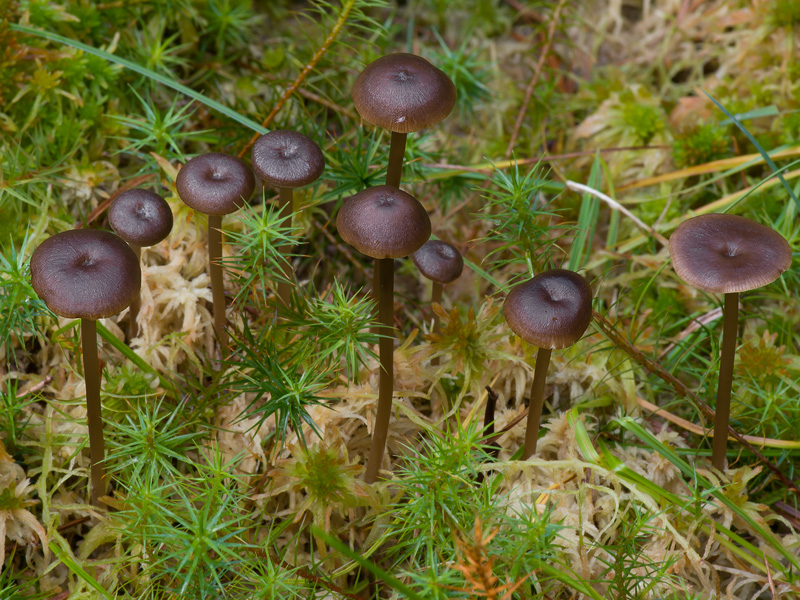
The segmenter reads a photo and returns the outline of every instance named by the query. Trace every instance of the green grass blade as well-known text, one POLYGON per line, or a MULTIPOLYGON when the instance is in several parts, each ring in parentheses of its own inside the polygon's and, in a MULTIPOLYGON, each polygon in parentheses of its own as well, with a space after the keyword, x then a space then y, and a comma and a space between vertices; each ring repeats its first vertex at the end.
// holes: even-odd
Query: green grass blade
MULTIPOLYGON (((96 325, 98 335, 111 345, 143 372, 156 376, 163 387, 171 392, 177 396, 177 390, 173 382, 162 375, 106 328, 102 324, 99 320, 96 325)), ((76 319, 75 323, 79 322, 76 319)))
POLYGON ((54 33, 17 24, 9 23, 9 29, 19 32, 39 37, 70 46, 119 65, 140 74, 174 90, 184 94, 213 110, 219 112, 234 121, 262 135, 268 132, 264 127, 248 118, 239 114, 230 108, 202 94, 167 77, 121 57, 54 33))
POLYGON ((545 574, 557 580, 585 596, 594 600, 604 600, 602 596, 587 584, 582 581, 570 577, 561 569, 546 564, 542 564, 541 571, 545 574))
POLYGON ((706 95, 744 134, 762 156, 767 164, 776 174, 783 185, 796 205, 800 210, 800 202, 794 192, 778 169, 769 155, 741 122, 738 118, 731 114, 723 105, 707 92, 703 91, 706 95))
POLYGON ((351 560, 355 562, 392 588, 411 600, 423 600, 423 598, 417 594, 410 588, 394 577, 370 561, 364 558, 337 539, 316 526, 311 524, 311 533, 342 554, 351 560))
POLYGON ((63 549, 53 540, 47 545, 53 553, 70 571, 105 598, 112 600, 111 594, 101 586, 99 582, 90 575, 81 565, 77 563, 69 553, 63 549))
MULTIPOLYGON (((577 233, 571 247, 568 269, 572 271, 577 271, 584 265, 585 257, 590 255, 599 209, 599 199, 593 195, 583 194, 577 225, 577 233)), ((601 185, 601 172, 600 158, 598 151, 593 162, 587 184, 591 188, 599 190, 601 185)))
POLYGON ((775 550, 785 557, 795 569, 800 569, 800 560, 794 555, 783 547, 779 540, 775 538, 772 532, 760 525, 750 514, 743 510, 734 502, 713 486, 710 481, 701 476, 685 461, 679 455, 662 443, 646 429, 629 417, 623 417, 615 421, 629 431, 672 463, 687 477, 695 479, 696 483, 709 490, 711 494, 751 527, 755 532, 775 550))

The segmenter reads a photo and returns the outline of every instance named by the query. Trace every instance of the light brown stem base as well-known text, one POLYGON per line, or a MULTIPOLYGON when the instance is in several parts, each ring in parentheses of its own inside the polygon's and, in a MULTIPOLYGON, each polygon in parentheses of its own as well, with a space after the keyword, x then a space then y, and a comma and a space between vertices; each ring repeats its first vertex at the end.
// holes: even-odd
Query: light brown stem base
POLYGON ((387 438, 392 406, 393 386, 393 283, 394 269, 393 258, 375 260, 379 264, 380 276, 380 286, 379 317, 381 325, 381 336, 379 346, 380 363, 379 388, 379 394, 377 410, 370 450, 366 466, 364 479, 368 483, 372 483, 376 480, 384 452, 387 438))
POLYGON ((209 273, 211 281, 213 306, 214 328, 220 347, 220 351, 223 358, 227 355, 227 334, 225 329, 226 321, 226 305, 224 291, 223 271, 220 262, 222 255, 222 217, 217 215, 208 215, 208 239, 209 273))
POLYGON ((391 132, 390 150, 387 168, 386 185, 398 188, 400 187, 405 150, 407 138, 407 133, 391 132))
POLYGON ((535 454, 537 445, 541 416, 544 400, 544 389, 552 350, 547 348, 539 348, 537 353, 534 377, 531 392, 531 397, 526 428, 526 433, 522 458, 524 460, 535 454))
POLYGON ((733 372, 737 335, 739 293, 729 293, 724 295, 723 334, 717 396, 715 411, 712 463, 715 468, 721 470, 725 469, 729 419, 733 372))
POLYGON ((81 319, 81 337, 83 356, 90 452, 91 468, 90 472, 91 488, 91 501, 94 506, 100 506, 99 497, 106 495, 106 482, 105 477, 103 425, 100 397, 100 378, 95 320, 81 319))
MULTIPOLYGON (((129 308, 128 341, 130 342, 133 338, 138 337, 140 331, 137 320, 141 303, 141 291, 135 297, 129 308)), ((141 247, 134 245, 130 245, 136 256, 141 265, 141 247)))
MULTIPOLYGON (((292 247, 289 243, 279 248, 279 252, 285 261, 282 266, 282 270, 286 281, 279 281, 277 287, 277 294, 279 299, 285 306, 289 306, 292 284, 289 282, 293 281, 293 269, 290 256, 292 247)), ((279 195, 281 211, 279 216, 289 218, 293 211, 293 190, 290 188, 279 188, 279 195)))

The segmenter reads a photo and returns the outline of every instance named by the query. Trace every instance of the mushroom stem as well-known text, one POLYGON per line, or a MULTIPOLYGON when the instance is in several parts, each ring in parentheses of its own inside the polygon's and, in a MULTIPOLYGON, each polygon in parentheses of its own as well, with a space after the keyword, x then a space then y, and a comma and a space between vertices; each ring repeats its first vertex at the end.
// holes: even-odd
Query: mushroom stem
POLYGON ((387 185, 399 188, 400 186, 401 177, 406 144, 407 134, 405 133, 391 132, 390 150, 387 169, 386 184, 387 185))
POLYGON ((100 375, 98 359, 96 332, 96 321, 91 319, 81 319, 81 337, 83 356, 90 452, 91 468, 91 501, 94 506, 100 506, 99 497, 106 494, 105 477, 103 427, 100 398, 100 375))
POLYGON ((393 347, 394 337, 392 329, 393 323, 393 290, 394 266, 392 257, 385 259, 376 259, 380 274, 379 291, 379 317, 381 325, 381 336, 379 344, 380 364, 378 408, 375 420, 370 451, 365 470, 365 481, 372 484, 377 478, 388 435, 388 430, 391 413, 393 390, 393 347))
POLYGON ((723 335, 714 426, 712 465, 722 471, 725 467, 733 372, 737 334, 739 293, 726 293, 724 296, 723 335))
POLYGON ((225 357, 227 344, 227 334, 225 330, 226 318, 223 273, 220 261, 222 254, 222 217, 218 215, 208 215, 208 241, 209 273, 211 281, 215 332, 219 341, 221 354, 225 357))
POLYGON ((541 414, 544 401, 544 392, 546 377, 550 361, 552 350, 548 348, 539 348, 537 354, 533 384, 532 384, 524 447, 522 458, 524 460, 535 454, 537 445, 541 414))
MULTIPOLYGON (((431 304, 437 303, 441 304, 443 289, 443 284, 439 282, 434 281, 433 284, 431 298, 431 304)), ((438 313, 434 311, 433 314, 433 326, 432 333, 440 333, 440 319, 438 313)), ((431 363, 432 366, 438 366, 440 361, 438 356, 432 358, 431 363)))
MULTIPOLYGON (((134 298, 129 308, 129 320, 128 335, 129 341, 139 335, 139 329, 137 321, 139 311, 141 304, 141 290, 134 298)), ((139 262, 141 261, 141 247, 134 244, 129 244, 139 262)))
MULTIPOLYGON (((285 244, 279 248, 279 252, 285 261, 282 266, 283 273, 286 281, 278 281, 278 297, 285 306, 289 305, 290 300, 291 286, 290 282, 293 276, 293 272, 290 255, 291 251, 291 244, 285 244)), ((289 218, 293 211, 293 189, 281 187, 279 190, 279 196, 281 209, 280 216, 283 218, 289 218)))

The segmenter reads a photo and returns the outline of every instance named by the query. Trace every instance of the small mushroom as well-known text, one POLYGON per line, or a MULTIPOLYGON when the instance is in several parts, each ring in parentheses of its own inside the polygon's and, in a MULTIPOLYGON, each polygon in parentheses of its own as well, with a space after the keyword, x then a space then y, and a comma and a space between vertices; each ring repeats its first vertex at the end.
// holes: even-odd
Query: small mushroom
POLYGON ((352 96, 356 110, 365 121, 392 132, 386 184, 399 188, 407 134, 435 125, 448 116, 455 105, 457 95, 455 86, 446 74, 423 58, 412 54, 397 53, 384 56, 370 63, 359 75, 354 85, 352 96))
MULTIPOLYGON (((118 195, 111 204, 108 213, 109 223, 120 238, 127 242, 139 260, 141 256, 141 248, 156 245, 168 236, 173 226, 173 217, 171 209, 165 199, 152 191, 141 188, 133 188, 118 195)), ((129 310, 129 338, 137 337, 139 333, 137 320, 141 297, 137 295, 131 304, 129 310)))
POLYGON ((503 306, 504 316, 511 330, 524 340, 538 347, 527 422, 526 434, 522 459, 527 459, 536 452, 541 414, 544 401, 544 387, 552 350, 565 348, 573 344, 581 338, 592 319, 592 290, 585 278, 571 270, 555 269, 538 274, 530 280, 514 287, 508 295, 503 306))
POLYGON ((772 282, 790 267, 792 259, 791 248, 787 242, 777 231, 744 217, 725 214, 707 214, 688 219, 678 226, 669 239, 669 250, 674 270, 683 281, 706 292, 724 294, 723 333, 714 427, 712 465, 722 471, 725 466, 733 371, 737 334, 739 293, 761 287, 772 282))
MULTIPOLYGON (((281 217, 289 218, 293 211, 293 189, 307 185, 317 180, 324 170, 325 162, 321 149, 312 139, 298 132, 285 130, 274 130, 258 138, 253 147, 251 161, 256 174, 267 184, 278 188, 280 196, 281 217)), ((292 273, 290 253, 291 245, 284 245, 279 250, 286 262, 284 266, 284 274, 286 281, 278 282, 278 296, 284 304, 288 306, 292 273)))
POLYGON ((337 215, 337 229, 344 240, 362 253, 374 258, 380 274, 379 317, 382 328, 379 349, 381 367, 379 382, 379 399, 370 452, 365 470, 365 481, 370 484, 376 480, 385 447, 391 411, 393 391, 393 297, 394 259, 407 256, 413 253, 427 241, 431 233, 431 225, 427 212, 417 199, 395 187, 386 185, 368 188, 347 199, 337 215))
POLYGON ((71 230, 50 237, 37 247, 31 258, 30 264, 32 285, 37 294, 54 313, 63 317, 81 319, 81 334, 85 379, 91 465, 91 495, 93 504, 99 506, 98 498, 106 493, 103 430, 100 397, 100 379, 96 335, 96 320, 112 316, 125 309, 139 294, 141 275, 139 261, 131 248, 117 236, 109 232, 93 230, 71 230))
MULTIPOLYGON (((431 298, 431 303, 441 303, 444 284, 453 282, 462 274, 464 263, 460 252, 452 245, 440 240, 429 240, 418 250, 412 256, 413 261, 423 275, 433 282, 431 298)), ((440 330, 439 315, 434 312, 433 332, 437 334, 440 330)), ((433 366, 438 365, 438 356, 432 360, 433 366)))
POLYGON ((226 352, 227 342, 224 288, 222 268, 220 262, 222 251, 222 216, 234 212, 249 200, 255 188, 255 178, 249 167, 238 158, 217 152, 200 155, 188 161, 179 172, 176 181, 176 189, 182 201, 195 210, 208 215, 208 237, 209 273, 211 280, 215 332, 218 338, 223 356, 226 352))

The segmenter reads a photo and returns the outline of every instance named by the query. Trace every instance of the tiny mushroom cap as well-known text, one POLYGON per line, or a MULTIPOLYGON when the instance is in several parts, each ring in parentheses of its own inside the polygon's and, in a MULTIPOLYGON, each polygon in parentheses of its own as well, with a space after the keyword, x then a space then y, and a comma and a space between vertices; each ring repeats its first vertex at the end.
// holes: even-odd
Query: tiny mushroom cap
POLYGON ((520 337, 526 341, 541 348, 558 349, 570 346, 582 337, 592 319, 592 290, 586 279, 574 271, 559 269, 555 269, 538 274, 532 279, 517 286, 508 294, 503 307, 504 316, 510 328, 520 337))
POLYGON ((744 217, 725 214, 708 214, 690 218, 679 225, 669 239, 669 250, 674 270, 683 281, 699 289, 712 293, 737 293, 759 288, 772 282, 790 267, 792 259, 791 249, 787 241, 775 230, 744 217))
POLYGON ((307 185, 319 178, 325 168, 325 161, 321 150, 317 143, 302 133, 286 130, 274 130, 258 138, 253 147, 252 154, 252 165, 257 175, 266 183, 279 188, 295 188, 307 185))
POLYGON ((412 54, 397 53, 384 56, 367 65, 355 82, 352 95, 356 110, 364 120, 379 127, 398 133, 409 133, 435 125, 447 117, 454 107, 457 95, 455 86, 448 76, 425 59, 412 54))
POLYGON ((429 217, 423 206, 411 195, 392 186, 381 185, 365 189, 345 201, 337 216, 337 229, 344 240, 364 254, 376 259, 399 258, 412 254, 429 239, 431 232, 431 225, 429 217))
POLYGON ((450 244, 439 240, 429 240, 418 250, 412 256, 413 261, 423 275, 427 278, 442 284, 450 283, 460 277, 463 270, 463 258, 457 249, 450 244))
POLYGON ((255 178, 250 168, 238 158, 222 153, 214 152, 200 155, 190 160, 181 168, 176 179, 176 189, 183 202, 195 210, 208 215, 220 216, 234 212, 251 197, 255 188, 255 178))
POLYGON ((33 289, 51 310, 62 317, 95 320, 112 316, 129 306, 139 293, 141 280, 141 273, 138 259, 127 243, 111 232, 84 229, 64 231, 49 238, 37 247, 31 258, 30 265, 33 289))
POLYGON ((121 238, 130 244, 141 247, 152 246, 159 243, 169 235, 173 225, 173 217, 171 209, 165 199, 152 191, 140 188, 134 188, 126 191, 119 195, 110 205, 108 215, 110 225, 121 238))

